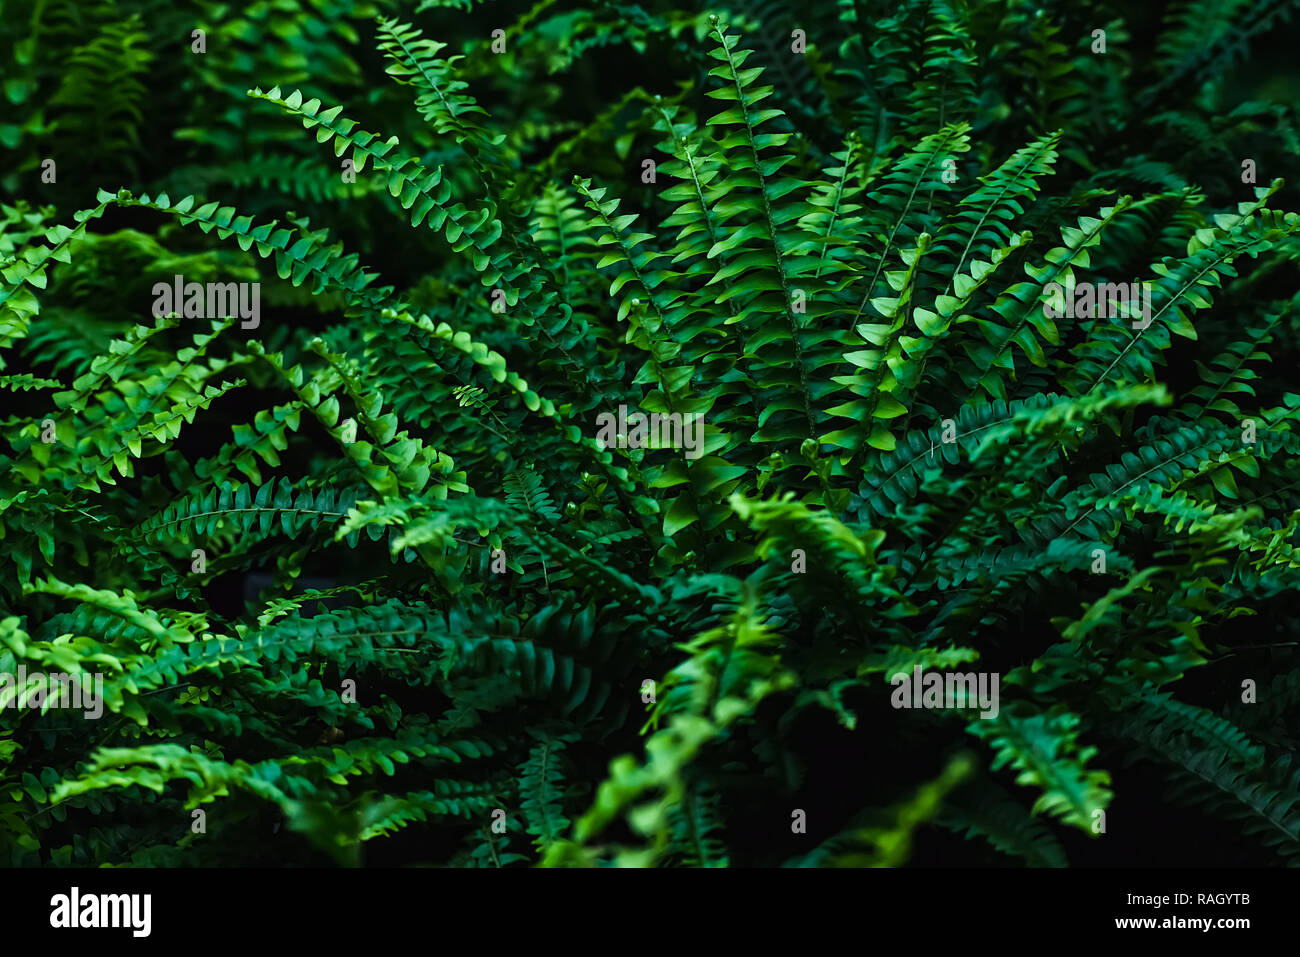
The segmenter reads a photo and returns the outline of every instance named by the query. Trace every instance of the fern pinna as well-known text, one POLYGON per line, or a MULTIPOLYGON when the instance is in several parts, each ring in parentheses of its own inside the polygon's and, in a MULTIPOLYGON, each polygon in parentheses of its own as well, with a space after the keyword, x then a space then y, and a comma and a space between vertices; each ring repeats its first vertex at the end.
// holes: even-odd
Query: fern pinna
MULTIPOLYGON (((1235 822, 1243 860, 1300 863, 1300 770, 1294 767, 1300 662, 1292 644, 1242 641, 1241 616, 1286 624, 1300 521, 1300 398, 1269 370, 1295 330, 1300 217, 1279 207, 1285 183, 1194 186, 1176 152, 1131 126, 1110 124, 1109 153, 1089 148, 1099 120, 1081 99, 1096 66, 1081 54, 1055 70, 1061 33, 1019 1, 983 5, 908 0, 887 13, 857 2, 813 6, 809 34, 842 38, 792 65, 732 26, 780 20, 780 3, 710 17, 615 2, 570 23, 582 42, 548 61, 528 33, 544 4, 505 34, 515 62, 560 72, 612 42, 674 51, 687 77, 676 93, 638 88, 611 100, 593 129, 619 128, 631 176, 612 177, 585 129, 539 128, 535 104, 509 101, 495 118, 469 92, 489 69, 404 19, 380 16, 371 36, 420 133, 369 132, 364 102, 328 106, 296 84, 248 90, 266 162, 182 169, 148 189, 102 189, 89 209, 5 205, 0 223, 0 385, 8 396, 0 506, 0 670, 102 679, 102 716, 92 721, 0 686, 0 859, 11 864, 238 864, 257 860, 575 865, 901 865, 923 840, 974 860, 1061 867, 1136 825, 1105 818, 1130 766, 1156 767, 1190 814, 1235 822), (313 134, 329 170, 347 159, 355 179, 298 188, 319 209, 400 211, 410 244, 441 264, 402 289, 308 215, 198 198, 176 184, 247 189, 308 167, 297 123, 313 134), (261 327, 180 307, 148 312, 150 286, 173 277, 264 286, 261 327), (971 669, 1002 677, 996 708, 896 706, 897 676, 971 669), (704 422, 701 453, 598 438, 597 417, 621 410, 704 422), (1024 122, 1008 134, 1007 110, 1027 71, 1042 68, 1048 85, 1023 94, 1024 122), (830 796, 825 761, 852 771, 852 793, 830 796), (1087 306, 1061 313, 1052 298, 1105 287, 1087 306), (110 294, 101 265, 131 262, 110 294), (1149 294, 1141 321, 1113 306, 1149 294), (107 228, 126 214, 157 232, 107 228), (1035 55, 1009 68, 1009 47, 1035 55)), ((1179 13, 1162 36, 1162 59, 1187 75, 1231 61, 1230 50, 1191 51, 1179 13)), ((140 40, 136 21, 120 20, 84 56, 140 40)), ((1209 123, 1203 102, 1179 115, 1209 123)))

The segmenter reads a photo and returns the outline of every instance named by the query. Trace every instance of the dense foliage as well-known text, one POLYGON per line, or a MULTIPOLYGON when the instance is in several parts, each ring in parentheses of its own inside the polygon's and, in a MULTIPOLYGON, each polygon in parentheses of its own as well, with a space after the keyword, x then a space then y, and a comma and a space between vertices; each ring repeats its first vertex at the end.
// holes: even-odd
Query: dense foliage
POLYGON ((763 0, 699 9, 655 0, 533 5, 446 2, 5 0, 0 235, 0 673, 102 674, 103 716, 0 700, 0 861, 15 865, 334 863, 737 866, 1174 861, 1173 844, 1207 849, 1194 863, 1300 863, 1300 657, 1291 588, 1300 564, 1300 391, 1295 388, 1300 220, 1286 174, 1300 152, 1285 0, 1157 3, 763 0), (892 677, 916 668, 1001 675, 998 713, 894 707, 892 677), (597 419, 620 409, 703 417, 699 454, 600 442, 597 419), (1055 286, 1150 282, 1150 322, 1050 308, 1055 286), (195 283, 259 284, 260 315, 156 303, 176 275, 195 283))

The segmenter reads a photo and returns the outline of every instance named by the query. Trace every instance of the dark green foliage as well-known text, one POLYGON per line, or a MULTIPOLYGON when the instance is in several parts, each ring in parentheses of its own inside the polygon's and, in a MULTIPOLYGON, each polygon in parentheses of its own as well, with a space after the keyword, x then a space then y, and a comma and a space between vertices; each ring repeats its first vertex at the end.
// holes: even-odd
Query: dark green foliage
POLYGON ((900 866, 918 858, 1049 865, 1125 859, 1142 802, 1230 828, 1232 861, 1300 865, 1300 668, 1292 597, 1300 564, 1300 396, 1294 388, 1300 222, 1286 175, 1298 145, 1295 107, 1242 75, 1252 51, 1293 18, 1290 3, 1169 3, 1158 16, 1111 4, 751 0, 699 13, 659 2, 519 5, 282 0, 243 7, 102 1, 6 4, 0 43, 7 62, 0 215, 0 670, 103 676, 103 717, 54 708, 0 710, 0 864, 444 863, 456 866, 900 866), (1001 674, 999 713, 891 707, 894 676, 914 669, 1001 674), (154 283, 260 283, 261 323, 154 308, 154 283), (699 452, 603 442, 598 421, 620 410, 704 417, 699 452), (1050 313, 1050 286, 1149 281, 1151 320, 1050 313), (1137 771, 1161 776, 1168 791, 1143 795, 1137 771))

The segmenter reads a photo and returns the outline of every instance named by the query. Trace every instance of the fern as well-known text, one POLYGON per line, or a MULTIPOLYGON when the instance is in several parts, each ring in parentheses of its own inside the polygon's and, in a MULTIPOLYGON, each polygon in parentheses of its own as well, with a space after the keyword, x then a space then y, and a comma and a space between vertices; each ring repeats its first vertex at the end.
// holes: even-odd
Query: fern
POLYGON ((1234 863, 1300 863, 1296 653, 1291 593, 1300 559, 1300 396, 1293 391, 1300 220, 1284 179, 1300 125, 1240 64, 1291 13, 1288 3, 1173 3, 1145 58, 1129 41, 1147 27, 1139 12, 1023 0, 788 3, 745 0, 711 13, 619 0, 573 10, 542 0, 514 16, 458 0, 395 6, 348 0, 227 8, 19 1, 0 26, 6 73, 0 249, 0 680, 24 670, 102 678, 102 720, 69 722, 59 701, 0 709, 0 862, 21 867, 415 863, 462 866, 902 866, 928 855, 1052 867, 1127 857, 1103 821, 1113 806, 1157 831, 1164 803, 1118 769, 1143 761, 1193 815, 1218 818, 1234 863), (151 290, 175 278, 259 284, 261 325, 151 308, 151 290), (917 673, 998 677, 994 704, 894 700, 895 679, 917 673), (1151 321, 1051 309, 1054 290, 1091 284, 1109 308, 1131 280, 1151 287, 1151 321), (604 415, 683 427, 613 444, 601 436, 604 415), (169 55, 197 21, 212 51, 169 55), (187 829, 198 806, 219 806, 210 835, 187 829), (814 838, 791 828, 793 809, 816 812, 814 838), (627 62, 637 82, 609 83, 608 64, 627 62), (833 767, 838 801, 813 801, 833 767), (1111 50, 1092 53, 1090 30, 1104 28, 1111 50))

